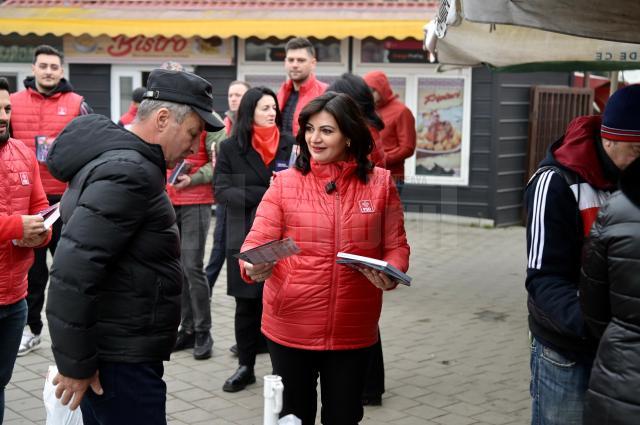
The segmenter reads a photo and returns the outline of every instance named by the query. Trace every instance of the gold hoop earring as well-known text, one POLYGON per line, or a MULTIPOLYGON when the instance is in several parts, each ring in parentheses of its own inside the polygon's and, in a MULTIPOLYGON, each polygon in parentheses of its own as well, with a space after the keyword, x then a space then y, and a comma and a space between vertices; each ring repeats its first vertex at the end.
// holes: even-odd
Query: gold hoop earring
POLYGON ((346 142, 346 147, 349 148, 351 144, 351 142, 352 141, 348 140, 346 142))

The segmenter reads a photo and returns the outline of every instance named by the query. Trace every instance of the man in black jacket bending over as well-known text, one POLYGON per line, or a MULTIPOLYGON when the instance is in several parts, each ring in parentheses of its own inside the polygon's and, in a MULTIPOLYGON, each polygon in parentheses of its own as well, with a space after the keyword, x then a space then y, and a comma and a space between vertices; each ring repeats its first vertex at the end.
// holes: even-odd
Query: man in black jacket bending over
POLYGON ((225 127, 212 113, 212 87, 206 80, 185 72, 154 70, 148 80, 148 88, 130 132, 99 115, 90 115, 74 119, 59 136, 49 153, 47 164, 53 176, 70 184, 61 201, 63 230, 53 263, 46 311, 52 340, 52 350, 60 373, 54 378, 57 397, 74 409, 81 405, 85 425, 165 424, 166 385, 163 380, 163 360, 168 360, 175 341, 180 317, 180 296, 182 285, 179 238, 175 213, 165 190, 166 166, 172 167, 187 156, 196 153, 202 130, 215 131, 225 127))

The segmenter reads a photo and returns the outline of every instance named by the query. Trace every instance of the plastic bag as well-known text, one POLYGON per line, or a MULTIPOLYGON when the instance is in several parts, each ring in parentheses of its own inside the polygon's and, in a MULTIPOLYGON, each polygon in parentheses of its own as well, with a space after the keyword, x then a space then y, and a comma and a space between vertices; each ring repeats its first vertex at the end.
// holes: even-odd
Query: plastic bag
POLYGON ((301 425, 302 423, 300 419, 296 416, 292 414, 291 414, 279 419, 278 424, 279 425, 301 425))
POLYGON ((83 425, 82 413, 79 407, 75 411, 71 411, 68 406, 62 405, 55 395, 55 387, 52 382, 58 371, 56 366, 49 366, 43 392, 43 399, 47 415, 46 420, 46 425, 83 425))

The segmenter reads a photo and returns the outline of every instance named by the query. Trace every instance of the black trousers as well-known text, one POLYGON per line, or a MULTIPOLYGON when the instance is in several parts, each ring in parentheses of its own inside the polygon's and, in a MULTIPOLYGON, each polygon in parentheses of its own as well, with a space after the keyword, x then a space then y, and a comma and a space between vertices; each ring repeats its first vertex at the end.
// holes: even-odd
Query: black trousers
POLYGON ((205 269, 205 273, 211 290, 212 290, 225 261, 226 243, 226 206, 218 203, 215 210, 215 215, 216 219, 213 236, 213 247, 210 254, 210 257, 205 269))
POLYGON ((377 397, 382 395, 385 391, 385 376, 383 355, 380 334, 378 330, 378 341, 375 345, 371 347, 370 353, 370 357, 368 361, 364 390, 363 391, 363 398, 377 397))
POLYGON ((283 407, 279 417, 293 414, 300 418, 303 425, 314 425, 317 408, 317 382, 319 376, 321 384, 321 423, 328 425, 356 425, 364 418, 361 398, 370 348, 334 351, 317 351, 297 349, 284 346, 267 339, 268 346, 274 373, 282 377, 284 386, 283 407))
POLYGON ((235 333, 238 352, 239 365, 254 367, 257 353, 259 347, 264 344, 264 337, 261 332, 262 304, 262 298, 253 299, 236 297, 235 324, 235 333))
MULTIPOLYGON (((49 270, 47 264, 47 251, 48 249, 53 257, 61 234, 62 220, 58 219, 52 226, 52 235, 50 243, 45 247, 39 248, 34 250, 34 262, 28 273, 28 293, 27 298, 28 314, 27 321, 32 333, 38 335, 42 332, 43 324, 41 314, 43 308, 45 297, 45 291, 49 277, 49 270)), ((50 205, 54 204, 60 201, 62 195, 46 195, 50 205)))

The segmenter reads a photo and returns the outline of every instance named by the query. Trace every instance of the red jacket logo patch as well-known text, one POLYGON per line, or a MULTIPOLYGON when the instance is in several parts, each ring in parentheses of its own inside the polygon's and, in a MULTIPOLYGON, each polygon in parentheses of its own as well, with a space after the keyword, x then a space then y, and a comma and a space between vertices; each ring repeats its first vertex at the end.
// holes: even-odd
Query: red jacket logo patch
POLYGON ((361 213, 371 213, 375 212, 375 208, 370 200, 360 200, 359 203, 361 213))
POLYGON ((27 172, 20 172, 19 175, 21 183, 24 186, 28 186, 30 183, 29 176, 27 172))

